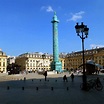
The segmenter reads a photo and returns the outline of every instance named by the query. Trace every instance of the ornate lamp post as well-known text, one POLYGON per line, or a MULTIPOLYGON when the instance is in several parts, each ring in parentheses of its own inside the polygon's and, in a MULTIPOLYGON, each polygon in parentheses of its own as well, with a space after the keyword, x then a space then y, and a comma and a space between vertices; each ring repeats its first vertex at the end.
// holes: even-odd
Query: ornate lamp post
POLYGON ((87 86, 86 87, 87 82, 86 84, 87 80, 87 79, 85 71, 85 66, 84 53, 84 39, 88 37, 88 35, 89 27, 88 29, 86 24, 85 26, 82 21, 81 25, 80 25, 77 23, 75 27, 77 35, 82 39, 82 50, 83 56, 82 54, 83 64, 83 77, 82 75, 83 84, 82 89, 85 90, 86 90, 87 86), (80 33, 81 33, 81 34, 80 35, 80 33))
POLYGON ((44 69, 44 60, 46 57, 46 55, 44 54, 42 55, 43 63, 43 71, 44 69))

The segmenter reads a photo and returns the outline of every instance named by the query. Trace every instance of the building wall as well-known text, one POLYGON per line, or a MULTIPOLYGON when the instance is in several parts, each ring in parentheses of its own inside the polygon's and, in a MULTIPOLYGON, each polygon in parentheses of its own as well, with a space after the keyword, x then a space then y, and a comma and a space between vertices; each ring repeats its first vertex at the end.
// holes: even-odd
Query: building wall
POLYGON ((10 64, 15 63, 15 57, 13 56, 8 56, 7 59, 7 64, 10 64))
POLYGON ((5 53, 1 51, 0 52, 0 73, 6 73, 7 71, 7 57, 5 53))
POLYGON ((31 71, 35 71, 39 69, 43 69, 50 70, 50 64, 51 60, 50 62, 51 56, 47 54, 45 54, 45 58, 43 60, 42 55, 41 53, 26 53, 21 55, 15 58, 17 59, 15 60, 16 64, 20 65, 22 67, 19 69, 24 70, 31 71))
POLYGON ((65 58, 60 58, 60 60, 62 64, 62 70, 66 69, 65 68, 65 58))
POLYGON ((59 60, 61 61, 62 65, 62 70, 66 69, 65 68, 65 61, 66 53, 60 53, 59 56, 59 60))
MULTIPOLYGON (((42 55, 44 54, 37 52, 35 53, 26 53, 22 54, 17 57, 16 58, 15 62, 17 62, 15 63, 21 66, 20 68, 21 70, 34 71, 41 69, 50 70, 51 66, 50 68, 50 65, 53 59, 52 55, 47 54, 46 52, 45 57, 43 60, 42 55)), ((64 68, 65 64, 65 60, 64 62, 65 58, 62 57, 62 54, 60 60, 62 63, 62 69, 66 69, 64 68)))
MULTIPOLYGON (((98 64, 102 65, 103 67, 104 65, 104 48, 94 48, 96 49, 87 50, 86 49, 84 54, 85 58, 85 63, 89 60, 91 60, 98 64)), ((65 60, 65 68, 67 69, 71 69, 71 68, 75 69, 79 67, 83 62, 82 53, 82 51, 77 51, 79 52, 73 52, 66 55, 65 60)))

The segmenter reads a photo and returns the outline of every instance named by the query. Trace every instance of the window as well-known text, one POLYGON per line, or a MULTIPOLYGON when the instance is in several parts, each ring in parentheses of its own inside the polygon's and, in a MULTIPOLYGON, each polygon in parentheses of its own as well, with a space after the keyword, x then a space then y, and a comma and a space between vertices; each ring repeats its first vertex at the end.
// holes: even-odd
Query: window
POLYGON ((30 57, 32 57, 32 54, 30 54, 30 57))
POLYGON ((35 63, 33 63, 33 66, 35 66, 35 63))
POLYGON ((3 66, 5 66, 5 62, 3 62, 3 66))
POLYGON ((29 66, 29 63, 26 65, 29 66))
POLYGON ((32 63, 30 63, 30 66, 32 66, 32 63))

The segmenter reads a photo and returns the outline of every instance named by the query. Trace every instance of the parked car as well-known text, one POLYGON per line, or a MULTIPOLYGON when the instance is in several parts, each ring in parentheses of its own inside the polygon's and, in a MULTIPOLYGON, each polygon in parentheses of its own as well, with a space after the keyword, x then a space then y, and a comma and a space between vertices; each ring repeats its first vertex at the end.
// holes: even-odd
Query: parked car
POLYGON ((40 74, 44 74, 44 70, 42 69, 40 69, 36 71, 38 72, 36 73, 40 74))
POLYGON ((104 69, 100 69, 100 72, 103 73, 104 73, 104 69))

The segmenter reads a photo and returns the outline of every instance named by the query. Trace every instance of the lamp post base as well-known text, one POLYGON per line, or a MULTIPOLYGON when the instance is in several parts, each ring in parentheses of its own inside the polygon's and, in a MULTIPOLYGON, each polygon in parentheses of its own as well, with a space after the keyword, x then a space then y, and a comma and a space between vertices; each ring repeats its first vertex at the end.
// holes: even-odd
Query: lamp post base
POLYGON ((83 74, 82 78, 83 82, 82 89, 83 90, 87 91, 88 87, 87 89, 88 86, 87 85, 87 78, 85 74, 83 74))
POLYGON ((54 62, 54 60, 51 64, 51 69, 57 71, 58 73, 62 72, 62 63, 59 61, 54 62))

